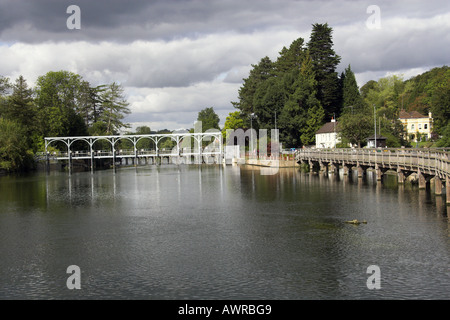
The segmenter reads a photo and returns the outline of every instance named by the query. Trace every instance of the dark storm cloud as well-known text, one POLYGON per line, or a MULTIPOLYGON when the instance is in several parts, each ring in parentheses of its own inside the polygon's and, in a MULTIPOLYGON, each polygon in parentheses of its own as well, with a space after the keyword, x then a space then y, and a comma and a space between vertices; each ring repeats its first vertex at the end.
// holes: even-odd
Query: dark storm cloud
POLYGON ((299 30, 309 28, 313 22, 347 23, 359 15, 363 19, 366 4, 360 4, 353 1, 344 1, 352 5, 347 7, 337 4, 338 1, 305 1, 271 0, 244 1, 232 0, 163 0, 153 1, 133 0, 129 1, 119 0, 83 0, 79 1, 69 0, 0 0, 0 14, 1 16, 0 29, 2 41, 19 41, 35 43, 45 41, 72 41, 76 40, 95 41, 114 41, 127 42, 135 40, 153 40, 157 39, 170 40, 182 37, 193 38, 207 34, 225 32, 249 33, 273 29, 295 28, 299 30), (66 21, 70 14, 66 14, 67 7, 73 4, 80 6, 82 26, 81 30, 74 32, 66 28, 66 21))
POLYGON ((79 74, 93 84, 120 82, 125 86, 133 113, 133 121, 153 121, 152 128, 157 125, 158 115, 166 113, 172 127, 192 122, 196 119, 186 119, 187 114, 196 114, 201 108, 213 105, 226 117, 226 110, 233 111, 230 101, 236 101, 239 87, 251 68, 265 55, 276 61, 282 48, 301 36, 308 43, 312 23, 327 23, 332 27, 335 52, 342 57, 338 73, 351 64, 360 86, 369 80, 376 80, 386 75, 400 73, 410 76, 426 71, 435 66, 450 65, 450 2, 446 0, 384 0, 342 1, 320 0, 161 0, 154 1, 135 0, 0 0, 0 74, 14 79, 23 74, 31 83, 50 70, 68 70, 79 74), (66 10, 69 5, 78 5, 81 10, 81 30, 70 30, 65 26, 69 15, 66 10), (380 29, 372 30, 365 25, 370 15, 367 10, 371 4, 379 7, 381 20, 380 29))

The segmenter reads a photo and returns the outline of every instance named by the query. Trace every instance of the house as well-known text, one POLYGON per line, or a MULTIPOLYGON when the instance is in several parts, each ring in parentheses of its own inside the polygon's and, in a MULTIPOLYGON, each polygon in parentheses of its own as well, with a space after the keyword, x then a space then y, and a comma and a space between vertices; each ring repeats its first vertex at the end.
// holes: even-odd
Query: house
MULTIPOLYGON (((380 148, 378 147, 385 148, 386 146, 386 142, 387 138, 380 135, 376 135, 376 148, 380 148)), ((375 148, 375 135, 373 135, 367 138, 367 147, 370 148, 375 148)))
POLYGON ((417 142, 419 135, 423 137, 427 140, 431 138, 432 128, 432 123, 433 121, 431 112, 426 116, 416 111, 408 112, 401 110, 399 116, 399 120, 403 123, 405 130, 407 133, 407 138, 408 140, 417 142))
POLYGON ((337 144, 341 142, 340 138, 338 134, 339 130, 338 129, 338 121, 337 123, 335 119, 332 119, 331 122, 326 123, 317 131, 315 135, 316 139, 315 138, 316 144, 316 148, 335 148, 337 144))

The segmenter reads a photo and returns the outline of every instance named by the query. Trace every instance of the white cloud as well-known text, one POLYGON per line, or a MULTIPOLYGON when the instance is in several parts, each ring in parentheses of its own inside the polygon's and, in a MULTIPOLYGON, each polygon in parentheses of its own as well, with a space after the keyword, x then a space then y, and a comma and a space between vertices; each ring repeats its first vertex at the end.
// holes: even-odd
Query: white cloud
POLYGON ((287 0, 229 1, 211 1, 206 5, 197 1, 170 2, 160 1, 145 3, 141 1, 109 1, 110 6, 90 1, 79 1, 82 12, 82 29, 74 34, 64 28, 67 15, 53 1, 41 1, 38 6, 33 0, 25 3, 0 0, 0 8, 12 7, 7 16, 5 9, 0 11, 0 74, 14 79, 22 74, 32 86, 38 77, 50 71, 65 70, 77 73, 94 85, 116 82, 123 84, 133 113, 128 117, 131 122, 145 121, 150 123, 152 129, 192 127, 199 110, 213 106, 223 122, 228 113, 233 111, 230 101, 236 101, 242 79, 247 77, 252 65, 266 55, 275 60, 283 46, 288 47, 295 39, 302 37, 308 42, 312 23, 328 23, 333 29, 334 50, 342 57, 339 73, 350 63, 359 85, 393 74, 403 74, 405 79, 435 67, 450 63, 450 5, 448 1, 434 0, 426 1, 378 1, 381 11, 381 30, 369 30, 366 26, 368 1, 291 1, 287 0))

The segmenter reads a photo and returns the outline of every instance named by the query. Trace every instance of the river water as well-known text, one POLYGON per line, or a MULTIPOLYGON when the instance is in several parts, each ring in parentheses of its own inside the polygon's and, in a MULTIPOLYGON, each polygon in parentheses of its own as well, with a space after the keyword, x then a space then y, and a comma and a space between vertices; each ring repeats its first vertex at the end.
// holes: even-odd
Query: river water
POLYGON ((297 169, 281 169, 276 175, 261 175, 258 167, 236 166, 197 165, 185 166, 164 165, 68 174, 64 172, 34 173, 29 175, 0 177, 0 299, 284 299, 450 299, 450 225, 444 197, 435 196, 432 190, 419 190, 413 185, 397 186, 395 177, 388 177, 381 183, 373 179, 370 173, 363 179, 332 175, 327 176, 305 173, 297 169), (66 268, 77 265, 81 274, 77 279, 82 289, 68 289, 67 281, 72 275, 66 268), (366 220, 368 224, 352 225, 344 222, 353 219, 366 220), (369 266, 377 266, 379 271, 368 271, 369 266), (376 282, 381 288, 372 288, 376 282))

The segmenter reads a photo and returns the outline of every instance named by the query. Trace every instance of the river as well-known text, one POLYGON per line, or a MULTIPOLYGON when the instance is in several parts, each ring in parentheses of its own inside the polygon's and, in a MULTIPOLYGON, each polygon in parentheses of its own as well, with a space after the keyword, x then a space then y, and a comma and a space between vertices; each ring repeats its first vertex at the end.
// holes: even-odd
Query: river
POLYGON ((410 183, 398 187, 394 177, 387 176, 382 183, 375 180, 370 173, 363 179, 331 174, 327 176, 305 173, 293 168, 280 169, 276 175, 261 175, 257 167, 204 165, 151 165, 135 168, 72 173, 53 171, 0 177, 0 299, 237 299, 280 300, 337 299, 450 299, 450 226, 445 197, 435 196, 432 190, 420 190, 410 183), (73 265, 79 266, 81 289, 68 289, 67 280, 72 274, 66 269, 73 265), (367 224, 353 225, 345 222, 352 219, 366 220, 367 224), (376 266, 378 271, 371 272, 370 266, 376 266))

